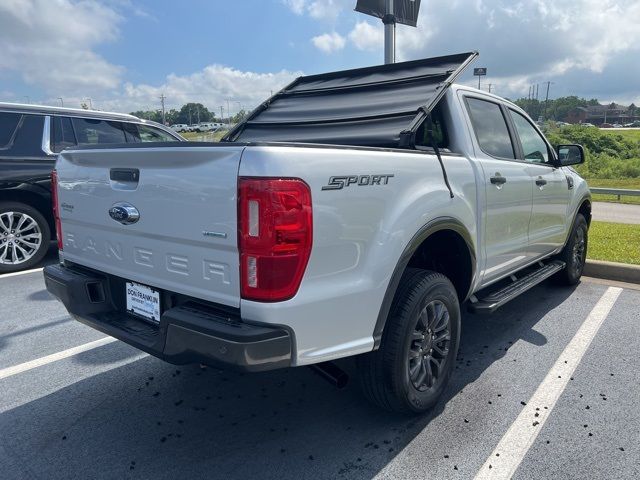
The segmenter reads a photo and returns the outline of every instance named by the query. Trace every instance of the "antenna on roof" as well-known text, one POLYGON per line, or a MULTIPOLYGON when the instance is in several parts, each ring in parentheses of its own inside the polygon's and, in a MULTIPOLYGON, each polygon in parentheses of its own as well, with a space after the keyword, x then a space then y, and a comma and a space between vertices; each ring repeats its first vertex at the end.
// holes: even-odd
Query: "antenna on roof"
POLYGON ((381 19, 384 25, 384 52, 385 64, 395 63, 395 39, 396 23, 405 24, 416 28, 419 9, 421 0, 357 0, 355 11, 376 17, 381 19))

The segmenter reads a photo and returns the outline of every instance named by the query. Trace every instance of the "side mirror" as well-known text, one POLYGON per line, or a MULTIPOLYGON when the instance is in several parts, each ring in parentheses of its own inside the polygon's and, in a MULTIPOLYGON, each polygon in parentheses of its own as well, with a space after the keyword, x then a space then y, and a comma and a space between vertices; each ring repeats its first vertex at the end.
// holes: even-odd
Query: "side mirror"
POLYGON ((558 145, 556 148, 558 159, 560 166, 567 166, 580 164, 584 163, 585 159, 584 150, 582 146, 577 144, 575 145, 558 145))

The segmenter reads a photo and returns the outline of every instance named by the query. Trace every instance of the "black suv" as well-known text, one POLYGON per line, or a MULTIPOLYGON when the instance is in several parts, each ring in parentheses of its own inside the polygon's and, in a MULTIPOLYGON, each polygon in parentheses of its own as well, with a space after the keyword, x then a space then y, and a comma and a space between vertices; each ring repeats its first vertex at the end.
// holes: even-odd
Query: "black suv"
POLYGON ((66 148, 78 145, 180 141, 184 139, 164 126, 129 115, 86 110, 0 103, 0 274, 34 267, 46 254, 55 233, 50 194, 51 173, 54 167, 57 154, 66 148))

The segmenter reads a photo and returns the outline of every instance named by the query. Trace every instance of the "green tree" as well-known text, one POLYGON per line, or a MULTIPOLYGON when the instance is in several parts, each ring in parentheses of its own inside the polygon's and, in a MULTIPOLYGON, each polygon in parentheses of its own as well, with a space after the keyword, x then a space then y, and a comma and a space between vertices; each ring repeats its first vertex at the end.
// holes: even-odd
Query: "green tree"
POLYGON ((587 102, 585 99, 574 96, 568 96, 566 97, 561 97, 550 102, 547 111, 547 118, 562 121, 566 120, 569 112, 579 107, 587 107, 587 102))
POLYGON ((131 112, 130 114, 142 119, 154 121, 162 124, 162 116, 161 111, 152 111, 154 110, 144 111, 140 110, 140 111, 131 112))
POLYGON ((247 115, 247 112, 243 109, 241 110, 231 118, 231 122, 234 123, 239 123, 244 120, 247 115))
POLYGON ((585 148, 586 160, 585 164, 576 167, 579 172, 587 178, 615 179, 640 177, 640 142, 628 139, 611 131, 605 132, 599 129, 580 125, 572 125, 558 129, 554 129, 548 132, 547 136, 552 145, 580 143, 585 148))
POLYGON ((200 103, 186 103, 180 110, 177 115, 175 123, 194 124, 211 121, 214 116, 209 110, 200 103))

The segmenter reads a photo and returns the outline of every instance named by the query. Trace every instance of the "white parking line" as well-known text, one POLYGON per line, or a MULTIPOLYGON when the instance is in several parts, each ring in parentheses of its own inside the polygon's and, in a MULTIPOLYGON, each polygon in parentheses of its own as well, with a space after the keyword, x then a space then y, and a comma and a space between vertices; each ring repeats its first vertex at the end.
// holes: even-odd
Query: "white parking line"
POLYGON ((476 475, 475 480, 496 479, 510 479, 515 472, 538 435, 574 372, 598 331, 623 289, 616 287, 609 287, 595 306, 535 392, 514 422, 476 475))
POLYGON ((110 337, 104 337, 104 338, 75 347, 40 358, 0 370, 0 380, 53 362, 70 357, 89 350, 117 341, 117 339, 110 337))
POLYGON ((39 272, 43 270, 43 267, 39 268, 34 269, 17 272, 9 273, 0 275, 0 279, 5 278, 16 276, 23 275, 36 272, 39 272))

